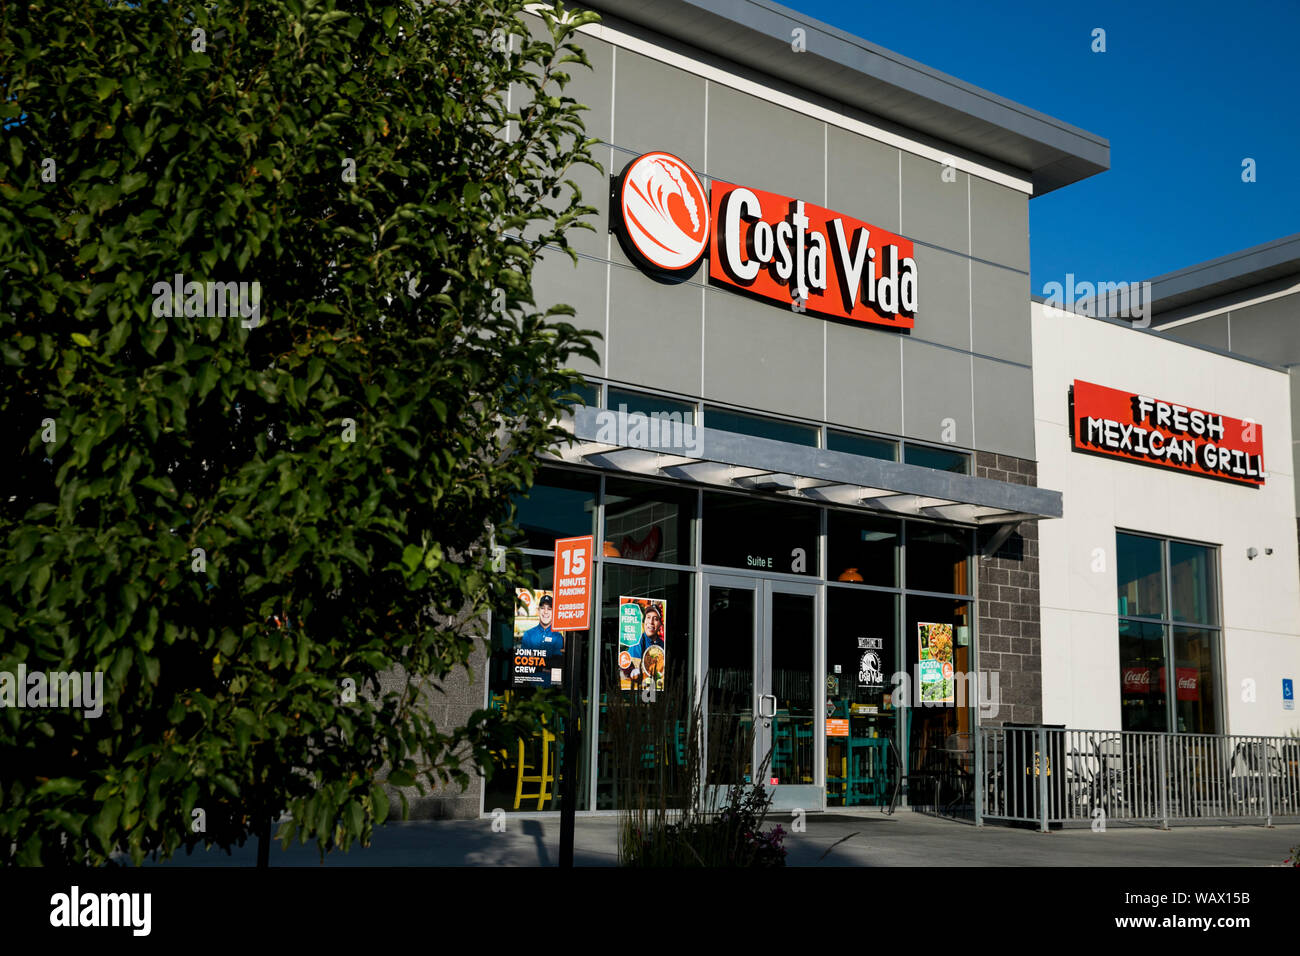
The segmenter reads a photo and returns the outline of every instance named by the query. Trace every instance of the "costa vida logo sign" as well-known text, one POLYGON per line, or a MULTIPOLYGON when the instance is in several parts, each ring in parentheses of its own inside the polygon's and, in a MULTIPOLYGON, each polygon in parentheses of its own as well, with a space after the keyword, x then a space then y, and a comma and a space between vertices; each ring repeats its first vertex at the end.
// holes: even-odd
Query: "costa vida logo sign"
POLYGON ((679 158, 665 152, 651 152, 638 157, 624 171, 619 190, 622 219, 626 234, 644 264, 666 272, 678 272, 692 268, 706 249, 709 236, 709 208, 703 187, 693 170, 679 158))
POLYGON ((647 273, 666 277, 681 276, 693 270, 707 251, 709 283, 795 309, 829 317, 899 328, 913 328, 917 306, 917 271, 913 242, 864 222, 794 198, 715 180, 707 197, 697 174, 679 157, 657 150, 629 162, 615 185, 615 227, 629 256, 647 273))

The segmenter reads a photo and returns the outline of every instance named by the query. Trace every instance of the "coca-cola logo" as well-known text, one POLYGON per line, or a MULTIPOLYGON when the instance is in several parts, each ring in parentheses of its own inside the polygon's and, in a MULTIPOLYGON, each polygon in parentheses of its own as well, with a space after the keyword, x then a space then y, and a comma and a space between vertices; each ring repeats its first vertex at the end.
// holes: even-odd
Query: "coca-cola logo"
POLYGON ((1176 699, 1182 701, 1194 701, 1199 700, 1198 680, 1199 672, 1192 668, 1175 668, 1176 682, 1176 699))
POLYGON ((1125 691, 1131 693, 1148 693, 1151 680, 1151 671, 1146 668, 1128 668, 1123 672, 1123 686, 1125 691))
POLYGON ((684 161, 666 152, 652 152, 640 156, 629 165, 622 175, 619 191, 619 201, 623 230, 637 256, 653 269, 674 272, 690 269, 698 262, 708 245, 710 232, 710 208, 703 186, 694 172, 684 161))
MULTIPOLYGON (((1166 689, 1166 669, 1162 667, 1153 672, 1150 668, 1129 667, 1122 671, 1122 688, 1125 693, 1136 694, 1150 694, 1153 683, 1157 688, 1166 689)), ((1176 668, 1176 699, 1186 701, 1199 700, 1198 680, 1200 674, 1193 668, 1176 668)))

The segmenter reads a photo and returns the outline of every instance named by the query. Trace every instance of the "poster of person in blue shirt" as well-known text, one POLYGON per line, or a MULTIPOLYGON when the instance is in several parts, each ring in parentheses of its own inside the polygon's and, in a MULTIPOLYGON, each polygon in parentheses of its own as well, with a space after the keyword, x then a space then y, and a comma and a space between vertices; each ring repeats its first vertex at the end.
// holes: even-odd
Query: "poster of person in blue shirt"
POLYGON ((619 596, 619 626, 620 642, 619 653, 620 689, 629 690, 652 686, 657 692, 664 689, 666 662, 665 629, 667 600, 619 596))
POLYGON ((512 684, 517 687, 526 686, 549 687, 562 685, 564 644, 564 634, 553 629, 553 594, 549 591, 517 588, 514 624, 514 652, 512 662, 512 684))

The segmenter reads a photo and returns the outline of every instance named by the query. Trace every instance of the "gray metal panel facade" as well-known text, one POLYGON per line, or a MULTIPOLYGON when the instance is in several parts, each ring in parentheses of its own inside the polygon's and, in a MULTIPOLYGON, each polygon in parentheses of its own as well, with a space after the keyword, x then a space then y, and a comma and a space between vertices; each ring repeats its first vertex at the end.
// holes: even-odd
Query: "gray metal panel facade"
POLYGON ((902 379, 901 342, 885 340, 880 336, 863 336, 860 329, 844 324, 827 322, 826 327, 826 376, 825 387, 827 406, 826 420, 832 424, 896 435, 903 434, 902 409, 902 379))
POLYGON ((969 224, 968 219, 969 199, 968 174, 955 170, 947 170, 948 180, 944 178, 945 167, 934 161, 905 152, 902 156, 902 229, 905 236, 960 253, 969 253, 969 224))
POLYGON ((1038 195, 1109 168, 1109 144, 1105 139, 942 73, 778 4, 755 0, 590 0, 586 4, 606 14, 619 27, 659 34, 699 52, 769 74, 787 84, 825 96, 907 128, 913 128, 1029 172, 1038 195), (801 53, 791 49, 792 29, 803 28, 808 43, 801 53))
POLYGON ((1012 361, 1028 367, 1032 361, 1032 343, 1030 326, 1017 321, 1022 304, 1029 301, 1029 275, 974 260, 971 264, 972 348, 977 354, 1012 361))
POLYGON ((1029 272, 1028 211, 1024 195, 1008 187, 972 176, 970 180, 970 204, 971 254, 978 258, 1003 264, 1024 272, 1029 272))
MULTIPOLYGON (((955 444, 965 447, 972 447, 973 420, 970 354, 911 340, 903 340, 903 413, 905 434, 929 442, 944 442, 949 419, 955 427, 955 444)), ((1029 403, 1032 408, 1032 388, 1029 403)))
POLYGON ((1229 318, 1232 351, 1285 364, 1300 363, 1300 294, 1294 294, 1251 305, 1232 309, 1229 318))
POLYGON ((873 224, 893 232, 899 232, 899 150, 835 127, 827 129, 827 199, 825 205, 832 210, 871 209, 875 218, 873 224))
POLYGON ((1167 330, 1169 337, 1182 341, 1227 350, 1229 346, 1228 325, 1228 318, 1226 314, 1178 326, 1167 330))
POLYGON ((607 75, 580 87, 592 93, 587 121, 593 130, 613 129, 612 144, 595 150, 613 177, 635 156, 655 148, 675 153, 691 164, 708 188, 712 177, 805 200, 916 240, 919 272, 917 326, 909 333, 810 316, 708 285, 707 258, 690 278, 674 285, 653 280, 633 266, 611 233, 606 201, 584 188, 584 199, 602 207, 597 241, 575 236, 574 245, 593 258, 578 269, 572 294, 563 296, 563 276, 576 272, 556 257, 539 271, 539 284, 552 299, 577 306, 576 325, 608 332, 598 370, 577 362, 581 370, 627 385, 674 392, 693 398, 930 442, 943 441, 943 420, 955 421, 957 447, 1034 458, 1032 428, 1005 432, 1001 426, 1034 406, 1030 375, 1018 373, 1029 360, 1027 196, 957 172, 955 182, 946 182, 941 165, 586 36, 580 37, 594 65, 609 64, 607 75), (1009 374, 978 403, 973 395, 972 351, 1004 361, 1009 374), (973 240, 982 254, 977 262, 967 254, 973 240), (596 95, 602 83, 613 95, 596 95))
POLYGON ((985 434, 998 435, 998 445, 1011 449, 1008 454, 1020 458, 1033 458, 1035 425, 1033 405, 1018 400, 1027 389, 1032 389, 1033 375, 1031 368, 1013 366, 975 357, 972 362, 975 420, 975 443, 981 447, 986 444, 985 434))
POLYGON ((708 109, 708 175, 733 183, 799 198, 821 205, 825 196, 825 124, 781 107, 772 105, 753 96, 710 83, 708 109))
MULTIPOLYGON (((618 50, 615 72, 614 119, 617 144, 630 152, 631 156, 655 150, 664 150, 680 157, 702 175, 704 171, 706 80, 627 50, 618 50)), ((600 42, 583 36, 579 44, 585 48, 600 42)), ((609 74, 605 73, 605 80, 608 85, 609 74)), ((609 171, 617 175, 618 168, 609 171)))

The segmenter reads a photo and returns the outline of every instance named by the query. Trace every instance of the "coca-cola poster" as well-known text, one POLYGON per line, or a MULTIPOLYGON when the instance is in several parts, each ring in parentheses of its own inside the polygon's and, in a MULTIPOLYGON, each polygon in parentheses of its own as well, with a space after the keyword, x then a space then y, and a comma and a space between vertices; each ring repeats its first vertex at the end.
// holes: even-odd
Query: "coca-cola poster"
MULTIPOLYGON (((1165 689, 1166 669, 1162 667, 1153 672, 1150 668, 1130 666, 1122 667, 1122 689, 1124 694, 1151 694, 1153 682, 1157 693, 1165 689)), ((1176 692, 1176 699, 1180 701, 1199 701, 1199 670, 1195 668, 1177 667, 1175 673, 1177 683, 1176 692)))
POLYGON ((1149 668, 1141 667, 1123 667, 1122 672, 1122 689, 1125 694, 1150 694, 1151 672, 1149 668))

